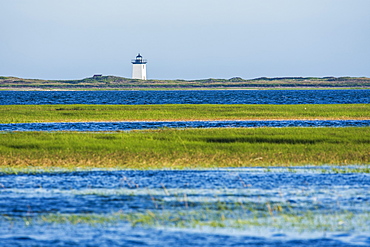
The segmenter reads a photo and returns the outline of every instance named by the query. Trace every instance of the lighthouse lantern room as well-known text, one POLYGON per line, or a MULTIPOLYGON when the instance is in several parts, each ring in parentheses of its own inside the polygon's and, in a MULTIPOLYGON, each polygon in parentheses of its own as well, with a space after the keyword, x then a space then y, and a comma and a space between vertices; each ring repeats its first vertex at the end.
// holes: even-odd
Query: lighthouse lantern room
POLYGON ((132 60, 133 67, 132 68, 132 79, 138 79, 145 80, 147 79, 146 72, 146 64, 147 62, 145 58, 144 60, 140 53, 136 56, 136 59, 132 60))

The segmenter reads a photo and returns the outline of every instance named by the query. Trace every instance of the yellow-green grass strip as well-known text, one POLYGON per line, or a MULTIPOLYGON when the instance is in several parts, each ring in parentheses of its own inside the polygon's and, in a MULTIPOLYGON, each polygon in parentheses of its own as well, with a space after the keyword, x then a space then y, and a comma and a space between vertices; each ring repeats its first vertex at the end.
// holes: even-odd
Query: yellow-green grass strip
MULTIPOLYGON (((238 229, 262 229, 265 227, 272 228, 276 230, 293 230, 301 232, 334 231, 340 232, 349 231, 358 231, 367 232, 370 228, 367 223, 370 219, 370 212, 363 212, 355 214, 349 211, 326 213, 319 213, 309 210, 302 212, 293 209, 291 205, 270 204, 262 205, 247 205, 235 203, 234 205, 230 205, 219 203, 215 203, 218 209, 189 209, 185 207, 177 211, 164 210, 153 211, 147 210, 143 212, 131 212, 125 213, 121 211, 109 214, 59 214, 52 213, 33 218, 24 217, 23 220, 26 225, 35 224, 64 224, 79 225, 86 224, 94 226, 105 225, 112 225, 120 223, 129 223, 134 227, 140 226, 151 227, 158 227, 195 228, 204 227, 238 229)), ((10 223, 16 219, 8 217, 4 219, 10 223)))
POLYGON ((370 165, 370 127, 332 128, 295 128, 236 128, 202 129, 164 129, 109 133, 103 132, 13 132, 0 134, 0 170, 39 169, 89 169, 93 168, 116 169, 181 169, 231 167, 253 167, 323 165, 370 165))
POLYGON ((202 120, 280 120, 287 119, 310 120, 314 119, 329 120, 341 120, 352 119, 357 120, 370 119, 370 104, 321 104, 315 105, 311 104, 307 105, 206 105, 196 105, 171 104, 167 105, 0 105, 0 123, 20 123, 43 122, 77 122, 100 121, 169 121, 174 120, 179 121, 202 120))

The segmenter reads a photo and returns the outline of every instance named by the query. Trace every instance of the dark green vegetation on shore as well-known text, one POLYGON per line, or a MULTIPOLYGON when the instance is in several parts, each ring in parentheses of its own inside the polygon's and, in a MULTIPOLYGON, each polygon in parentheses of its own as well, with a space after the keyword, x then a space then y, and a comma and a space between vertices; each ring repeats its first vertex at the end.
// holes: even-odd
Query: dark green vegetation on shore
POLYGON ((6 77, 0 76, 0 89, 122 89, 154 89, 159 88, 163 89, 170 88, 174 89, 199 88, 204 88, 208 89, 217 88, 286 88, 307 87, 311 88, 322 87, 337 87, 341 88, 345 87, 354 88, 366 88, 370 87, 370 78, 362 77, 325 77, 321 78, 313 77, 293 77, 271 78, 264 77, 253 79, 244 79, 239 77, 235 77, 230 79, 212 79, 214 78, 199 80, 142 80, 132 79, 114 76, 105 76, 93 77, 77 80, 52 80, 30 79, 26 79, 14 77, 6 77))
POLYGON ((5 169, 44 169, 63 168, 72 169, 106 168, 129 169, 159 169, 166 168, 173 169, 196 168, 268 166, 320 165, 327 164, 337 165, 360 164, 370 164, 370 127, 361 127, 359 128, 271 128, 209 129, 165 129, 108 133, 101 132, 93 133, 63 132, 18 132, 2 133, 0 141, 0 168, 5 169))
POLYGON ((98 121, 154 121, 177 120, 254 120, 281 119, 370 119, 370 104, 341 104, 313 105, 308 105, 0 105, 0 123, 19 123, 42 122, 75 122, 98 121))

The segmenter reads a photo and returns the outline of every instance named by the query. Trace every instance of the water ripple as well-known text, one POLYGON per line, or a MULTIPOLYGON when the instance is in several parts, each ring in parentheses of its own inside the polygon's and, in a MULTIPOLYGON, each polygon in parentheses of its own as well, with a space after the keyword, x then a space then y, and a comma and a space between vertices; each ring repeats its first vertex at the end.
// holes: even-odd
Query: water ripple
POLYGON ((222 128, 226 127, 229 128, 252 127, 366 127, 370 126, 370 120, 275 120, 273 121, 181 121, 135 122, 83 122, 61 123, 27 123, 5 124, 0 124, 0 131, 123 131, 145 129, 172 128, 222 128))
POLYGON ((192 90, 188 91, 0 91, 0 105, 16 105, 31 104, 35 105, 42 104, 113 104, 136 105, 161 104, 351 104, 370 103, 370 90, 192 90))
POLYGON ((250 168, 207 170, 131 170, 64 172, 29 174, 0 174, 1 181, 0 196, 0 238, 1 246, 175 246, 291 246, 370 246, 369 221, 370 175, 362 173, 329 173, 328 167, 303 167, 301 168, 277 168, 269 170, 262 168, 250 168), (149 218, 153 217, 158 221, 163 217, 170 215, 167 221, 160 221, 161 224, 144 227, 134 226, 120 217, 127 215, 138 216, 147 214, 149 218), (116 224, 104 224, 92 225, 81 222, 70 224, 64 221, 71 214, 78 219, 116 219, 116 224), (205 225, 197 228, 187 224, 187 220, 206 223, 214 219, 227 226, 215 228, 205 225), (244 224, 239 227, 227 227, 228 222, 236 223, 243 219, 244 224), (184 219, 182 227, 172 227, 173 221, 184 219), (356 200, 361 196, 362 200, 356 200))

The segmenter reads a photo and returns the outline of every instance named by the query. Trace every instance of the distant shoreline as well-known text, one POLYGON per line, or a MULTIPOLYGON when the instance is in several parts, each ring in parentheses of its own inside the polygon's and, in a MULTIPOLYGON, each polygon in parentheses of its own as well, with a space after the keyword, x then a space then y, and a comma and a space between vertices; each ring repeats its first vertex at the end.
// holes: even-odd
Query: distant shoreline
POLYGON ((239 77, 235 77, 230 79, 213 79, 213 78, 198 80, 140 80, 114 76, 107 76, 91 77, 83 79, 73 80, 54 80, 26 79, 14 77, 8 77, 0 76, 0 90, 10 90, 15 91, 19 90, 26 91, 36 91, 40 90, 44 91, 53 90, 73 91, 90 90, 272 90, 283 90, 342 89, 370 89, 370 78, 364 77, 325 77, 321 78, 313 77, 288 77, 270 78, 264 77, 253 79, 244 79, 239 77))
POLYGON ((47 88, 49 89, 43 88, 4 88, 0 87, 0 91, 72 91, 70 92, 77 91, 191 91, 214 90, 231 90, 229 91, 236 90, 369 90, 370 86, 368 87, 352 87, 354 88, 348 87, 313 87, 315 88, 307 87, 301 87, 279 88, 273 88, 269 87, 263 88, 264 87, 246 88, 230 88, 226 87, 222 88, 76 88, 70 89, 72 88, 47 88))

